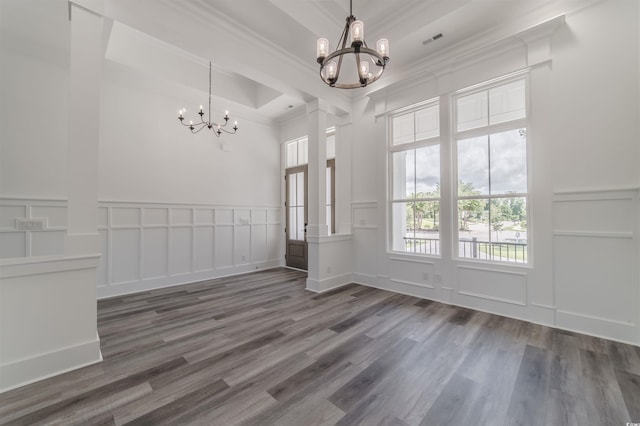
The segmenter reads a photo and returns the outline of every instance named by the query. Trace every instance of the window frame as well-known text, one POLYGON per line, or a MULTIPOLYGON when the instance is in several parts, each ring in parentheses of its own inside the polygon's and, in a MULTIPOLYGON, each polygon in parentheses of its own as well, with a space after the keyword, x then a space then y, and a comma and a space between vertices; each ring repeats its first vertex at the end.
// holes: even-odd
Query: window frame
MULTIPOLYGON (((436 254, 394 250, 394 219, 393 212, 395 204, 404 203, 406 204, 420 202, 439 202, 440 209, 442 205, 442 146, 443 142, 442 137, 442 130, 440 124, 441 105, 439 96, 395 110, 387 115, 388 131, 388 142, 387 146, 388 160, 388 214, 387 251, 394 254, 406 256, 418 256, 421 258, 442 258, 442 253, 441 246, 442 236, 439 231, 439 235, 436 254), (417 193, 414 192, 414 198, 395 198, 393 189, 394 187, 394 173, 393 158, 395 153, 407 151, 416 151, 421 148, 432 146, 438 145, 440 155, 439 162, 440 184, 440 197, 426 197, 416 198, 417 193), (416 140, 415 135, 417 134, 415 120, 414 123, 414 141, 394 144, 393 135, 394 126, 393 125, 394 118, 411 113, 415 114, 418 111, 437 106, 438 116, 438 135, 416 140)), ((414 236, 415 234, 415 223, 414 225, 414 236)))
MULTIPOLYGON (((519 267, 532 267, 533 263, 530 235, 532 235, 531 206, 532 181, 531 174, 532 168, 531 149, 530 98, 530 74, 528 70, 524 70, 456 91, 451 96, 451 118, 450 122, 452 167, 451 172, 451 203, 453 224, 451 237, 453 241, 453 256, 455 260, 519 267), (526 260, 521 262, 467 257, 460 256, 460 231, 458 221, 459 200, 474 200, 487 201, 491 212, 491 201, 495 199, 509 199, 524 198, 526 206, 527 235, 526 254, 526 260), (525 128, 526 134, 526 147, 527 187, 526 192, 491 194, 491 180, 489 174, 489 194, 459 196, 458 141, 476 137, 487 137, 490 151, 490 137, 493 135, 525 128), (486 126, 458 131, 457 126, 458 115, 457 100, 462 97, 486 91, 512 83, 520 80, 524 80, 525 98, 525 117, 490 125, 488 114, 486 126)), ((489 239, 491 243, 491 228, 489 228, 489 239)), ((488 168, 491 168, 490 152, 488 168)), ((489 227, 492 222, 489 215, 489 227)))

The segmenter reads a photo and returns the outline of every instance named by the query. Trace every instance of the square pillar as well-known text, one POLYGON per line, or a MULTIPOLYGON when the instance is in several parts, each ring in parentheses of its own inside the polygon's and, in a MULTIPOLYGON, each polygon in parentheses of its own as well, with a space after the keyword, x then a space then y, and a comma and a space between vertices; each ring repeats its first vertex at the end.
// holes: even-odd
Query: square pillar
POLYGON ((308 135, 308 219, 307 236, 320 237, 328 235, 328 229, 326 213, 326 139, 327 117, 326 106, 323 101, 316 99, 307 105, 308 135))

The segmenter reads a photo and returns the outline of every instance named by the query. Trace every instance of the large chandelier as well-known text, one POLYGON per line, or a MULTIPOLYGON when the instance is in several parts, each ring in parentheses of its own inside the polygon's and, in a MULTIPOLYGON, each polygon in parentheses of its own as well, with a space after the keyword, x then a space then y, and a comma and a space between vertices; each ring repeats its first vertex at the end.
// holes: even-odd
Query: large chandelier
POLYGON ((183 108, 178 111, 178 118, 182 125, 189 128, 192 133, 197 133, 206 128, 213 130, 215 135, 218 137, 224 132, 230 134, 236 133, 238 129, 238 122, 235 120, 232 131, 225 128, 229 122, 229 111, 225 111, 224 120, 224 124, 219 124, 215 122, 211 121, 211 92, 212 70, 212 65, 209 61, 209 97, 208 114, 208 119, 206 122, 203 118, 205 114, 203 110, 202 104, 198 113, 200 117, 200 122, 195 123, 191 119, 188 124, 184 122, 185 118, 186 108, 183 108))
POLYGON ((376 51, 368 47, 364 39, 364 23, 355 18, 352 11, 352 0, 350 0, 350 14, 346 19, 346 24, 338 43, 338 48, 333 52, 329 54, 329 42, 325 37, 317 40, 317 61, 320 65, 320 77, 328 86, 345 89, 364 87, 380 78, 389 60, 389 43, 387 39, 381 39, 376 42, 376 51), (354 55, 357 81, 344 83, 338 82, 343 61, 346 55, 354 55), (351 44, 347 47, 348 39, 351 44))

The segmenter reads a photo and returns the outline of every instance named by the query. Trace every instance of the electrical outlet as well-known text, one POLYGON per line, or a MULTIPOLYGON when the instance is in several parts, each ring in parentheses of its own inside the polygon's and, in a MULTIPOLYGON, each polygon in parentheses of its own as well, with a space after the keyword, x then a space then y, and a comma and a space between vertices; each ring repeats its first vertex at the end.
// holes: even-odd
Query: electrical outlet
POLYGON ((442 278, 441 273, 435 273, 435 281, 436 283, 440 283, 442 282, 442 278))
POLYGON ((429 281, 430 275, 429 277, 429 272, 423 271, 422 275, 422 279, 425 281, 429 281))
POLYGON ((331 266, 327 266, 326 271, 327 274, 331 273, 331 266))
POLYGON ((46 226, 46 219, 42 218, 36 219, 16 218, 16 223, 15 225, 16 229, 21 230, 35 231, 36 230, 44 230, 46 226))

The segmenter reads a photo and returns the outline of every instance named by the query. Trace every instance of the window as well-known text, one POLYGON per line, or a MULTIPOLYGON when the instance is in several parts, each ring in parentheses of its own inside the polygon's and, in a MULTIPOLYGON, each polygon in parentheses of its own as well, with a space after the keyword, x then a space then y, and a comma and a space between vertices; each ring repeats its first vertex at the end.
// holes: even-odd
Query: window
POLYGON ((438 255, 440 251, 439 213, 440 209, 440 161, 439 106, 437 101, 430 101, 395 113, 390 117, 391 137, 391 247, 392 251, 432 255, 438 255))
POLYGON ((527 245, 528 226, 527 221, 528 189, 527 166, 527 138, 526 79, 520 76, 518 79, 460 92, 454 98, 455 133, 454 133, 457 169, 456 187, 454 193, 457 205, 458 233, 457 257, 505 262, 527 263, 528 252, 527 245))
POLYGON ((308 141, 307 136, 299 139, 291 141, 286 143, 286 168, 289 168, 307 164, 308 162, 308 141))

